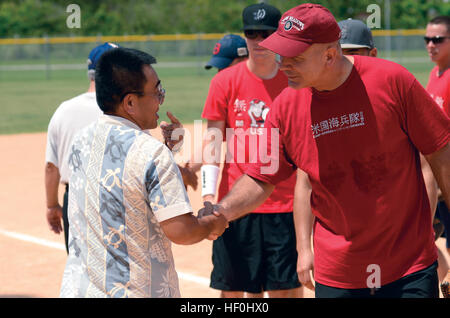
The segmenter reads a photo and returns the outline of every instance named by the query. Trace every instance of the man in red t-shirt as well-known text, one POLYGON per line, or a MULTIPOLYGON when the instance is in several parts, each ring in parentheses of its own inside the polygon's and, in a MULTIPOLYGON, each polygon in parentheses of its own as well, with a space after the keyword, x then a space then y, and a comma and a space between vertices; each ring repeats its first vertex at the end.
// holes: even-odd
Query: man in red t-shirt
MULTIPOLYGON (((436 63, 436 66, 431 70, 428 83, 426 89, 435 101, 449 117, 450 115, 450 16, 439 16, 434 18, 428 23, 425 36, 426 49, 432 62, 436 63)), ((436 220, 439 220, 445 230, 447 238, 446 245, 448 254, 450 252, 450 241, 449 237, 450 231, 450 213, 442 197, 440 197, 436 211, 436 220)), ((447 275, 446 281, 450 281, 450 276, 447 272, 448 266, 440 270, 440 278, 445 278, 446 273, 447 275)))
POLYGON ((432 62, 437 63, 430 73, 428 83, 426 88, 427 90, 439 106, 443 109, 446 114, 450 117, 450 16, 440 16, 431 20, 427 25, 425 38, 427 51, 432 62))
MULTIPOLYGON (((256 156, 260 151, 258 145, 265 123, 265 119, 273 101, 287 85, 287 78, 279 69, 275 54, 259 46, 260 42, 276 30, 281 12, 272 6, 263 3, 248 6, 243 12, 244 32, 249 52, 248 60, 220 71, 211 81, 208 95, 202 115, 207 121, 208 133, 219 133, 203 144, 203 165, 201 169, 202 195, 204 201, 215 202, 216 188, 218 177, 222 142, 226 141, 227 151, 218 192, 218 200, 222 199, 236 181, 244 172, 248 164, 256 161, 256 156)), ((253 213, 232 222, 226 232, 213 243, 213 270, 211 276, 211 287, 221 290, 221 297, 243 297, 246 291, 250 297, 261 297, 266 290, 270 297, 297 297, 301 295, 300 284, 296 271, 297 258, 295 232, 293 221, 293 203, 295 176, 293 172, 279 183, 270 197, 252 210, 253 213)))
POLYGON ((286 12, 281 18, 277 31, 260 44, 281 56, 281 69, 288 77, 289 86, 275 100, 265 122, 268 149, 272 149, 272 135, 280 135, 278 151, 270 152, 271 163, 278 162, 279 168, 276 173, 264 174, 263 169, 268 164, 260 163, 248 166, 246 172, 215 208, 231 220, 241 217, 258 205, 270 194, 276 184, 298 168, 307 173, 311 186, 311 209, 304 209, 294 198, 294 216, 298 232, 299 278, 306 286, 310 286, 309 270, 314 269, 316 297, 438 297, 437 255, 430 215, 431 211, 420 167, 419 152, 423 154, 430 165, 446 200, 450 202, 450 121, 412 75, 400 65, 382 59, 360 56, 343 56, 339 43, 340 29, 331 13, 321 5, 303 4, 286 12), (309 238, 313 231, 314 255, 309 238))

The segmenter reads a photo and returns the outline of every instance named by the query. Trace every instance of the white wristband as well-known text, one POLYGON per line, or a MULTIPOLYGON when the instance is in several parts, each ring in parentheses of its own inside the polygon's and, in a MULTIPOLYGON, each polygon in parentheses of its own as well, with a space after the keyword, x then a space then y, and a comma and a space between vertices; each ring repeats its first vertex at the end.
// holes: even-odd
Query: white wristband
POLYGON ((201 178, 202 192, 202 196, 209 195, 214 195, 216 194, 217 182, 220 169, 218 166, 214 165, 202 165, 201 170, 201 178))

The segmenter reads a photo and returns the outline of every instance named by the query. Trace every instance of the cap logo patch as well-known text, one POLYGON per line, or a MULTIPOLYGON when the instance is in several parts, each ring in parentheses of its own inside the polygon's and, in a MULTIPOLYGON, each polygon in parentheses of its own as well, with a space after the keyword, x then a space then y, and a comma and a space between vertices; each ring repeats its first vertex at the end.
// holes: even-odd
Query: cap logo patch
POLYGON ((216 55, 220 52, 221 44, 222 43, 216 43, 216 44, 213 50, 213 54, 216 55))
POLYGON ((257 21, 261 20, 266 16, 266 12, 265 9, 259 9, 255 12, 253 12, 254 20, 257 21))
POLYGON ((285 31, 289 31, 293 28, 297 30, 298 31, 302 31, 304 28, 304 23, 294 17, 290 16, 286 16, 281 22, 281 24, 284 24, 284 29, 285 31))
POLYGON ((243 47, 241 47, 237 49, 237 55, 240 56, 244 56, 248 55, 247 48, 243 47))
POLYGON ((108 42, 108 44, 114 48, 118 48, 119 46, 113 43, 108 42))
POLYGON ((348 34, 347 30, 347 27, 345 26, 341 28, 341 32, 340 36, 342 39, 346 39, 347 37, 347 32, 348 34))

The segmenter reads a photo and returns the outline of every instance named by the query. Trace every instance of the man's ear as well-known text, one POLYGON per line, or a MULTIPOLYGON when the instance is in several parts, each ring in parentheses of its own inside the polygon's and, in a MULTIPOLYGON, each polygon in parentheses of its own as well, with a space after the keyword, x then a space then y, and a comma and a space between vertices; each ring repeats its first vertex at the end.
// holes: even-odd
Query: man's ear
POLYGON ((369 51, 369 56, 373 57, 377 57, 377 48, 374 48, 369 51))
POLYGON ((129 114, 132 115, 134 115, 136 111, 136 106, 137 102, 134 94, 127 94, 123 100, 121 105, 122 105, 124 111, 129 114))
POLYGON ((327 65, 333 65, 336 60, 338 53, 337 47, 333 45, 333 46, 328 47, 325 52, 325 61, 327 65))

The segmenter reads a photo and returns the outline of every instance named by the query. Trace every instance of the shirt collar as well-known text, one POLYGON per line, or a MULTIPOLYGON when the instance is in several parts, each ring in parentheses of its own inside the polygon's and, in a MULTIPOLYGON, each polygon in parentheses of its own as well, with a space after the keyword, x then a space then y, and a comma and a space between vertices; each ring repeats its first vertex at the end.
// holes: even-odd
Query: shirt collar
POLYGON ((98 120, 102 123, 107 123, 115 125, 124 126, 141 131, 149 135, 151 135, 149 130, 142 130, 141 128, 131 121, 125 118, 118 116, 103 114, 102 114, 98 120))

